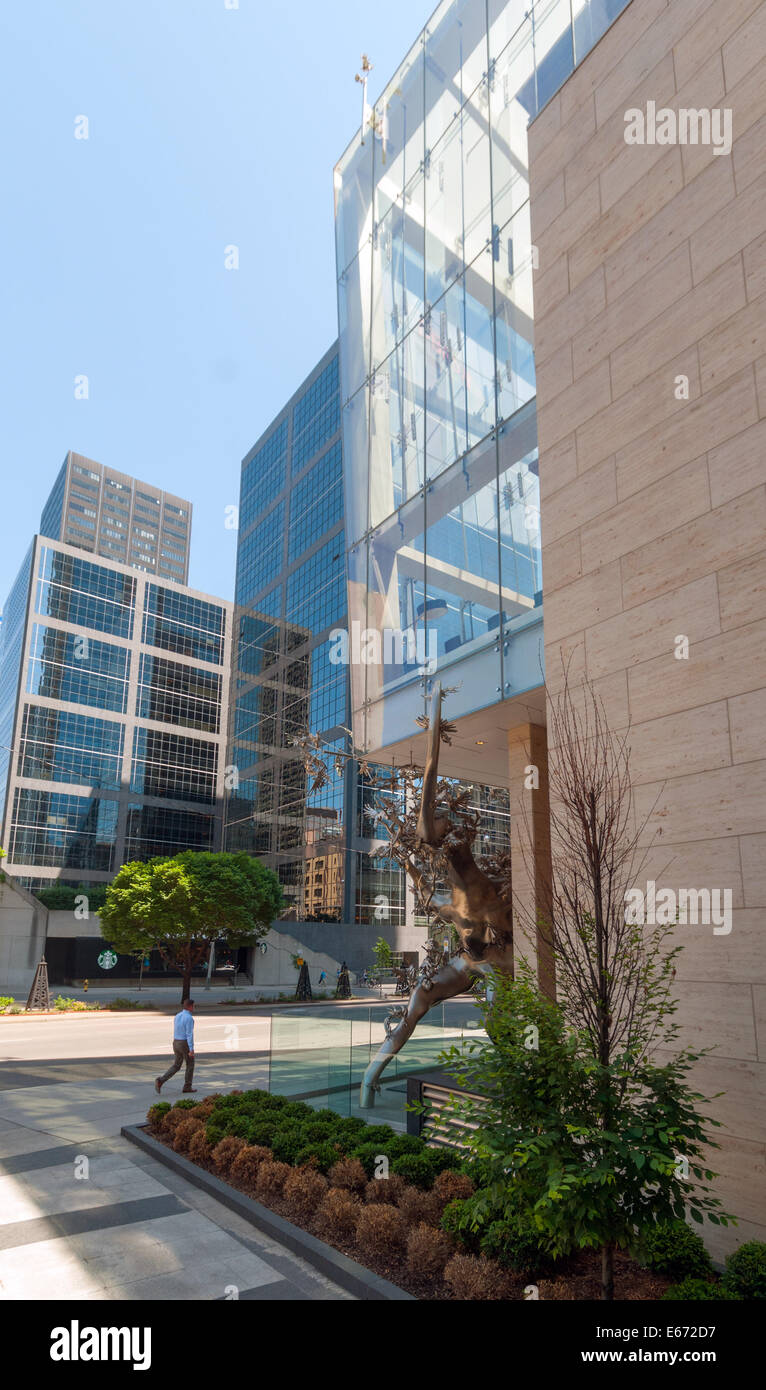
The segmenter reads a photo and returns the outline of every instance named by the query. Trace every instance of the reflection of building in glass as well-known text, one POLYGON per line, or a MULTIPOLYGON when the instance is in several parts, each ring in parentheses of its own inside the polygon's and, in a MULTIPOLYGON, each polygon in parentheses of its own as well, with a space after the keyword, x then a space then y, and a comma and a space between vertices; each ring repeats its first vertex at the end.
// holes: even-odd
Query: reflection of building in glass
POLYGON ((7 852, 6 868, 26 887, 109 882, 124 861, 174 853, 187 848, 218 849, 221 843, 230 644, 231 606, 103 557, 84 556, 81 549, 36 536, 8 602, 0 652, 0 721, 3 731, 3 845, 7 852))
POLYGON ((241 489, 229 762, 238 768, 239 784, 227 793, 226 846, 262 855, 280 876, 291 915, 308 920, 357 922, 401 932, 412 913, 400 867, 377 857, 385 843, 375 814, 389 794, 390 767, 373 765, 370 778, 349 756, 349 666, 332 660, 340 645, 330 635, 347 627, 347 582, 337 344, 329 351, 243 461, 241 489), (307 732, 321 736, 324 777, 317 786, 307 779, 302 757, 291 741, 307 732))
MULTIPOLYGON (((450 719, 537 689, 541 686, 542 581, 535 385, 527 126, 626 4, 626 0, 571 4, 568 0, 541 0, 527 7, 498 0, 443 0, 372 110, 369 122, 351 143, 335 170, 337 256, 350 619, 368 627, 422 630, 450 684, 460 686, 448 705, 450 719)), ((410 664, 352 669, 353 727, 359 745, 373 753, 406 739, 423 704, 425 685, 410 664)))

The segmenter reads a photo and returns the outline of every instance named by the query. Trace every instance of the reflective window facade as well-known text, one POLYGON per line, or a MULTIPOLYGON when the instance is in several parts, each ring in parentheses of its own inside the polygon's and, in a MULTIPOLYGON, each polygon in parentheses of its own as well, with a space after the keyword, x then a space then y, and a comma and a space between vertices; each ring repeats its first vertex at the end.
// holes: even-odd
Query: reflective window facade
MULTIPOLYGON (((368 628, 412 631, 458 690, 450 702, 450 718, 540 685, 542 589, 535 395, 532 275, 527 148, 527 125, 620 12, 628 0, 443 0, 335 169, 336 238, 350 619, 368 628)), ((423 707, 425 681, 403 664, 352 670, 353 728, 364 748, 378 749, 405 736, 423 707), (404 682, 407 693, 394 701, 386 698, 404 682)))
POLYGON ((4 764, 2 842, 8 853, 6 868, 24 885, 42 886, 53 881, 81 883, 86 869, 89 883, 106 883, 126 859, 188 848, 221 848, 231 630, 231 606, 134 570, 37 537, 7 603, 0 650, 0 725, 7 731, 1 740, 15 752, 4 764))

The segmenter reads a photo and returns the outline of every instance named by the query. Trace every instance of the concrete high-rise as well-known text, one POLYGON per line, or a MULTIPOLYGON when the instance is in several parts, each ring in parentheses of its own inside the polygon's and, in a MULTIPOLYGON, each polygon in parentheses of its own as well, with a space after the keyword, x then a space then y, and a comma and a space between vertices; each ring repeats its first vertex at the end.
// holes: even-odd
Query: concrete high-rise
POLYGON ((42 511, 39 534, 157 576, 167 582, 186 584, 188 579, 192 508, 189 501, 77 454, 69 450, 42 511))

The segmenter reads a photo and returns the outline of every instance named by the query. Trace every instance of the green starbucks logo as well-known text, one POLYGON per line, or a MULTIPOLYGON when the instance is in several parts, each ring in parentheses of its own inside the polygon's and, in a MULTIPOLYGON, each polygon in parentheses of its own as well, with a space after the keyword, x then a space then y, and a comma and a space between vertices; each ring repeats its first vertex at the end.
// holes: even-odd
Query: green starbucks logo
POLYGON ((108 948, 100 953, 97 959, 98 965, 105 970, 110 970, 117 964, 118 956, 111 948, 108 948))

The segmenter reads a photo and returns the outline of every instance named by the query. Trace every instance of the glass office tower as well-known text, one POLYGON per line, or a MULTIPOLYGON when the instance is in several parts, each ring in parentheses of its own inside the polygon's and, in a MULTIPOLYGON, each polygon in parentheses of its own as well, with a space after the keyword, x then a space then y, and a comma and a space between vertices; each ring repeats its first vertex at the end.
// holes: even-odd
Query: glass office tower
MULTIPOLYGON (((536 253, 530 238, 527 125, 621 10, 627 0, 443 0, 335 169, 336 234, 350 620, 368 628, 413 633, 436 659, 436 671, 451 688, 448 717, 467 715, 507 700, 523 701, 543 681, 539 470, 536 434, 532 280, 536 253)), ((374 754, 411 735, 429 685, 409 644, 390 645, 388 663, 352 668, 353 729, 359 745, 374 754)))
POLYGON ((110 882, 122 862, 186 850, 221 848, 231 624, 231 605, 114 562, 85 555, 82 550, 37 535, 7 602, 0 652, 0 726, 2 741, 3 846, 8 854, 4 866, 24 887, 39 888, 58 882, 75 885, 110 882))
MULTIPOLYGON (((384 799, 397 794, 391 761, 365 768, 349 756, 350 665, 332 660, 339 650, 337 635, 347 629, 347 584, 338 354, 335 343, 247 455, 242 465, 228 763, 238 768, 239 785, 227 792, 226 847, 260 855, 278 872, 293 918, 389 927, 398 945, 413 945, 402 935, 409 912, 402 869, 386 856, 376 815, 384 799), (308 732, 320 741, 325 780, 313 789, 292 739, 308 732)), ((507 833, 507 795, 476 787, 475 802, 482 811, 482 834, 498 844, 507 833)))

